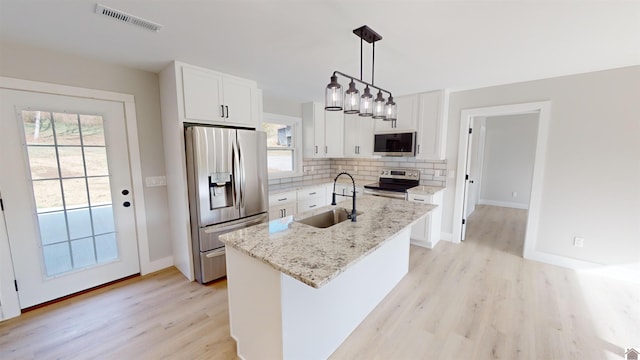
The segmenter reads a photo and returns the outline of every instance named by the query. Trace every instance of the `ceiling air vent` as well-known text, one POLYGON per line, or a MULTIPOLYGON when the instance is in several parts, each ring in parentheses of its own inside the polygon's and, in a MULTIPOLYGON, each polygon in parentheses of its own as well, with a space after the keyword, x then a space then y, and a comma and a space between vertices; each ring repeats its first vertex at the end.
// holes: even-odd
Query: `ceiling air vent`
POLYGON ((162 27, 162 25, 141 18, 127 13, 122 11, 107 7, 101 4, 96 4, 96 13, 110 17, 117 20, 139 26, 152 31, 158 32, 162 27))

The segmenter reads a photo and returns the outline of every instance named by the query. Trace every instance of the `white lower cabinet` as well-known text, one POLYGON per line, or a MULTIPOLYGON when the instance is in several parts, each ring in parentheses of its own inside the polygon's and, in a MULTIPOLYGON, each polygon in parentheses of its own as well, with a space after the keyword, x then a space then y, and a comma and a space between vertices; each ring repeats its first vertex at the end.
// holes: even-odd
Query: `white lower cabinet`
POLYGON ((413 226, 411 232, 411 242, 413 244, 429 248, 433 248, 441 238, 441 225, 442 213, 443 191, 439 191, 433 194, 422 194, 408 193, 408 201, 437 205, 438 207, 432 210, 428 215, 413 226))
POLYGON ((298 201, 297 208, 298 213, 300 213, 318 208, 327 205, 326 200, 326 190, 324 185, 320 185, 318 186, 307 187, 299 190, 297 192, 298 201))
POLYGON ((296 215, 297 211, 297 192, 294 190, 290 191, 282 192, 278 193, 269 195, 269 220, 281 218, 291 215, 296 215))

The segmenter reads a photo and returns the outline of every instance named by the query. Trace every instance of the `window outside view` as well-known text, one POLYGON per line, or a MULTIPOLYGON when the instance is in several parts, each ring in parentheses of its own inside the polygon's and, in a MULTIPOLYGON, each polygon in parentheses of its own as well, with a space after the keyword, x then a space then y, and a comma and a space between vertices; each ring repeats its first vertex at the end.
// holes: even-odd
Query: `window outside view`
POLYGON ((21 111, 38 220, 43 254, 47 275, 51 276, 65 272, 114 260, 118 258, 113 216, 103 121, 101 116, 40 111, 21 111))
POLYGON ((268 169, 269 173, 288 172, 294 171, 294 151, 293 126, 273 123, 263 123, 263 129, 267 135, 267 155, 268 169))

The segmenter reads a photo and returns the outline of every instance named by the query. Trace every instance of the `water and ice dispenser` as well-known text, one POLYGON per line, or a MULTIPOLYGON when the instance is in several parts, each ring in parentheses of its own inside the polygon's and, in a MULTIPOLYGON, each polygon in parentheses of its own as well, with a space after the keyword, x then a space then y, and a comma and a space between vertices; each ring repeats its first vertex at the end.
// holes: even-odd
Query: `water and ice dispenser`
POLYGON ((223 172, 219 173, 211 173, 209 176, 209 196, 210 210, 234 206, 233 205, 233 189, 232 174, 228 172, 223 172))

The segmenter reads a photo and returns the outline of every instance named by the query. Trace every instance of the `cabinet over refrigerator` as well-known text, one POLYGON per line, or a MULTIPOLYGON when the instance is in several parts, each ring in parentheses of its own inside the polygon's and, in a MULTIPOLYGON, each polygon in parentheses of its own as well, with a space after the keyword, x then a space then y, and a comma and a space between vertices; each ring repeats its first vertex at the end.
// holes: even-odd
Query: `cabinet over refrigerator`
POLYGON ((264 132, 251 130, 189 125, 185 124, 185 137, 187 173, 192 250, 196 280, 203 284, 226 275, 225 254, 224 244, 217 239, 221 234, 268 221, 268 182, 266 152, 266 136, 264 132))

